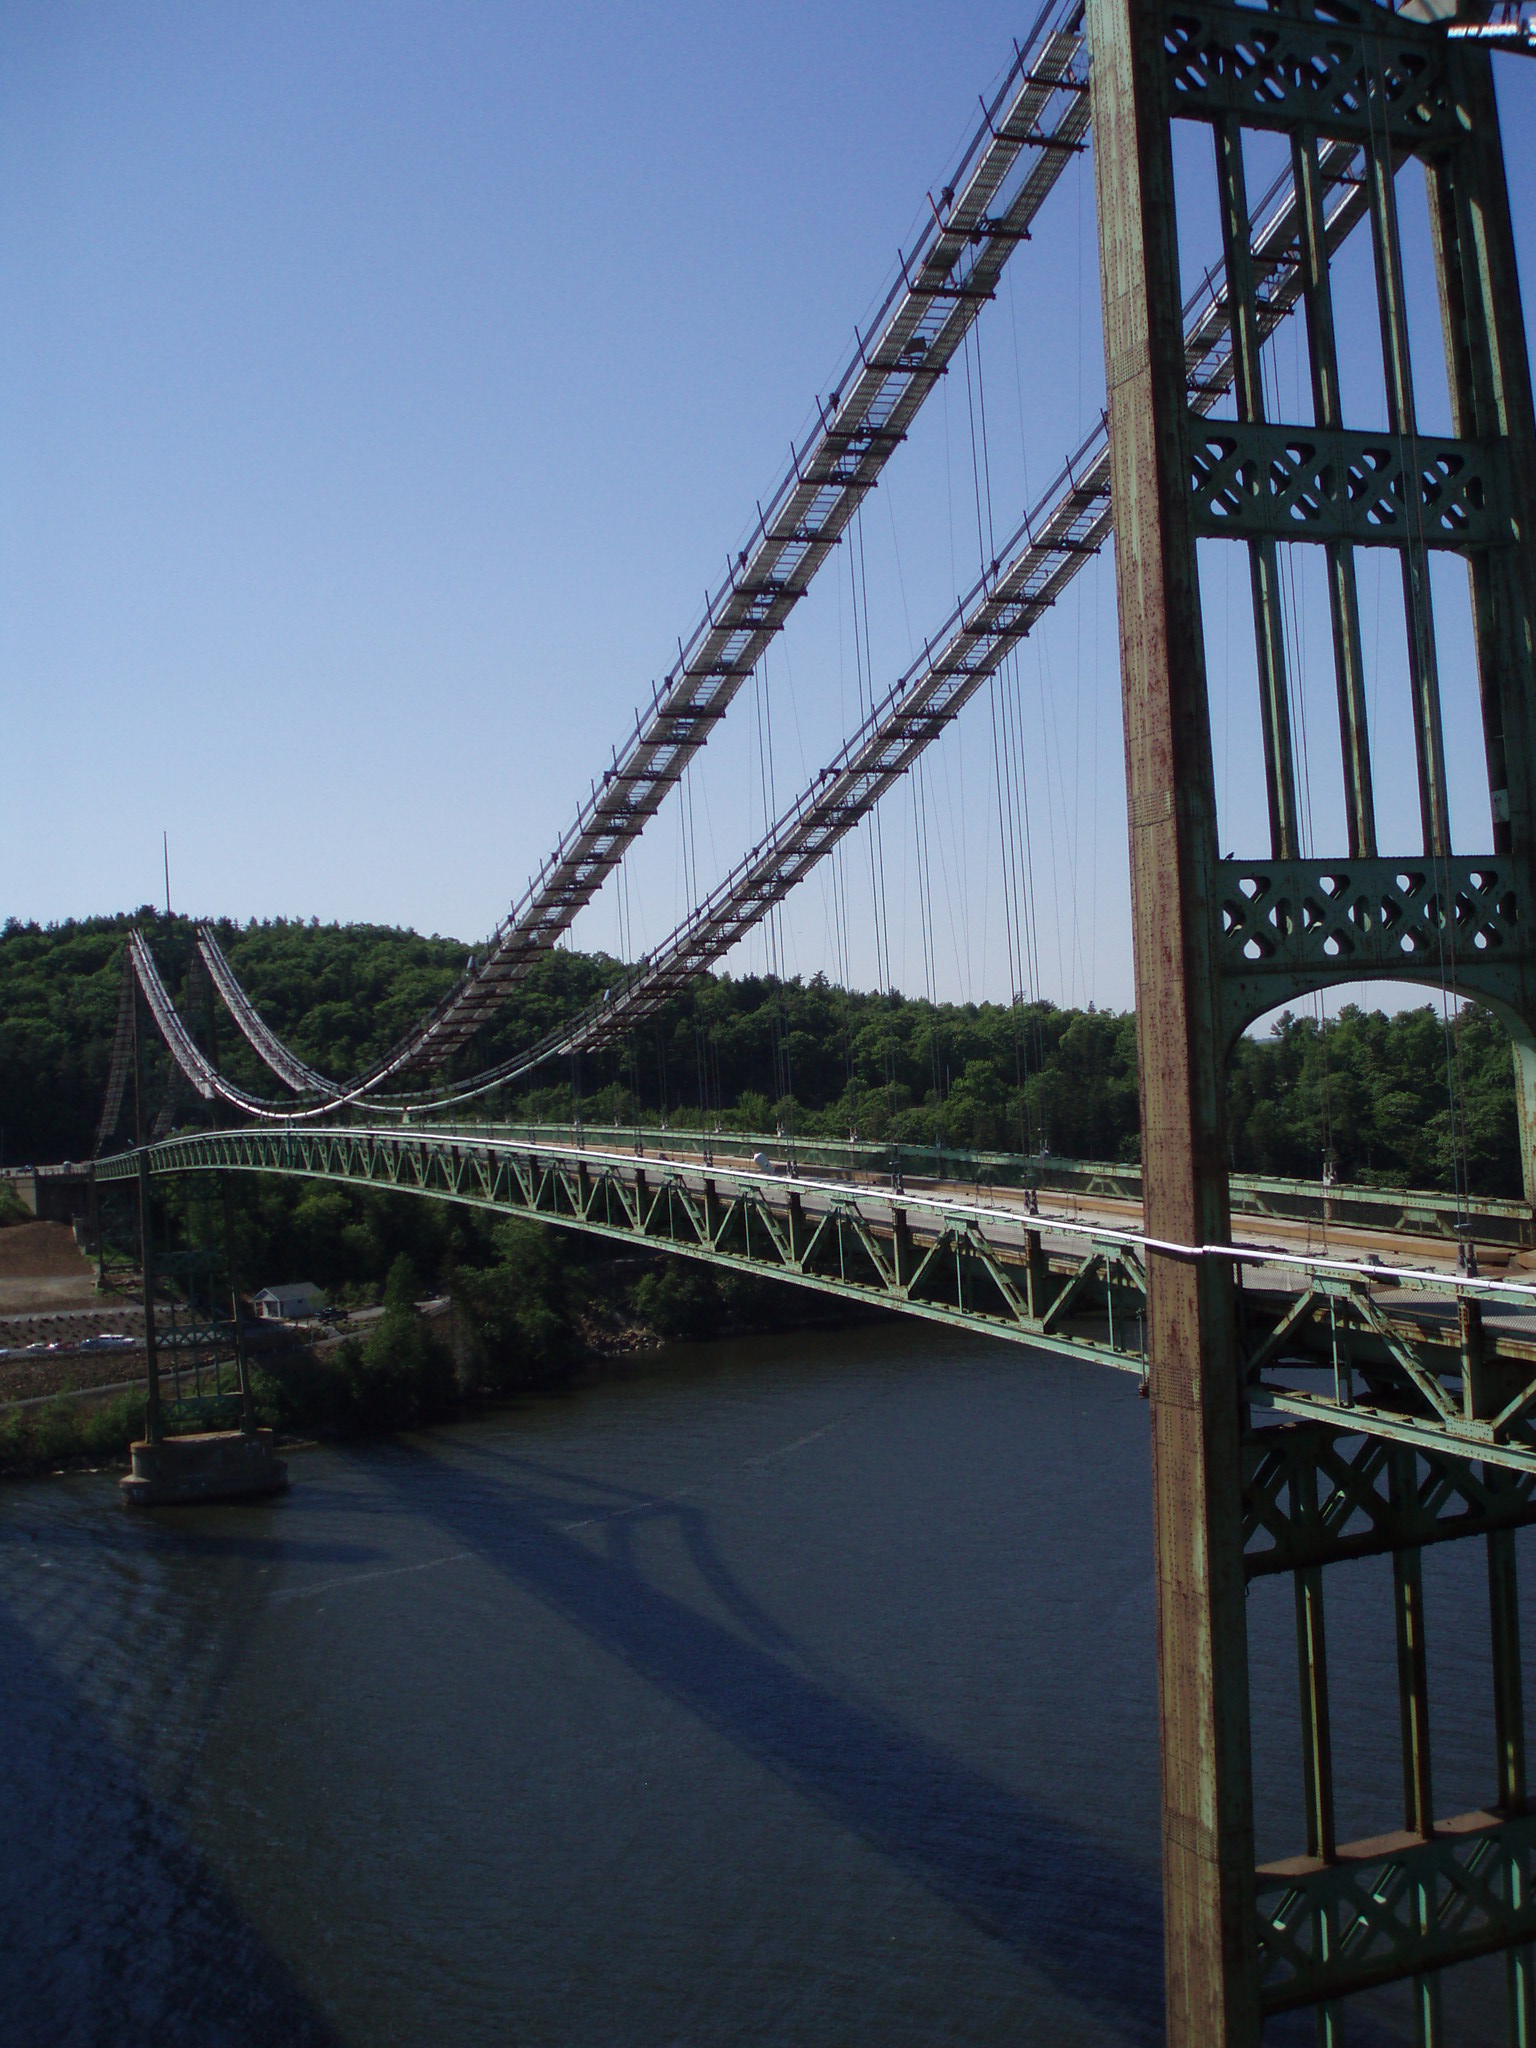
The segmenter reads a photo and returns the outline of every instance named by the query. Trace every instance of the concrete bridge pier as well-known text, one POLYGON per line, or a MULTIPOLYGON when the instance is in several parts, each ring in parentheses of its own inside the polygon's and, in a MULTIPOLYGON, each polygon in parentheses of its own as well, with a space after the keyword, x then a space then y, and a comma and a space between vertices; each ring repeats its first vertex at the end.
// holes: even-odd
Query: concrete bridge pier
POLYGON ((120 1482, 124 1503, 134 1506, 155 1506, 247 1500, 288 1491, 288 1463, 275 1455, 273 1432, 268 1429, 212 1432, 141 1441, 131 1446, 131 1472, 120 1482))
POLYGON ((143 1507, 247 1500, 286 1492, 289 1484, 287 1463, 275 1455, 273 1431, 256 1427, 241 1320, 233 1236, 233 1219, 227 1175, 220 1176, 229 1287, 241 1412, 241 1428, 165 1436, 155 1331, 155 1258, 149 1158, 139 1117, 137 1159, 148 1386, 144 1438, 130 1446, 130 1472, 120 1483, 124 1504, 143 1507))

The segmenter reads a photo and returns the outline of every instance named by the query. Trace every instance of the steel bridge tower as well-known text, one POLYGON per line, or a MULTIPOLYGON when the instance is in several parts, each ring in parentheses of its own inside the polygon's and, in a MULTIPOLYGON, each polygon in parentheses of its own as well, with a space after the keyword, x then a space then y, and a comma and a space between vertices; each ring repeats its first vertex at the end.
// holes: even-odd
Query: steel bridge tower
MULTIPOLYGON (((1247 1024, 1280 1002, 1340 981, 1396 975, 1491 1002, 1516 1046, 1526 1189, 1536 1196, 1536 673, 1536 433, 1490 55, 1465 28, 1358 0, 1275 0, 1265 9, 1201 0, 1087 0, 1118 581, 1148 1237, 1178 1247, 1230 1242, 1223 1085, 1228 1051, 1247 1024), (1266 861, 1220 859, 1197 541, 1238 541, 1248 553, 1271 845, 1266 861), (1323 549, 1335 661, 1348 845, 1334 858, 1303 858, 1280 595, 1281 544, 1323 549), (1406 692, 1416 749, 1423 845, 1382 858, 1378 843, 1354 566, 1361 545, 1398 553, 1406 620, 1406 692), (1187 388, 1171 134, 1178 118, 1210 129, 1233 321, 1235 419, 1196 415, 1187 388), (1250 244, 1244 131, 1288 139, 1304 277, 1313 418, 1278 424, 1267 416, 1258 337, 1267 277, 1250 244), (1320 171, 1347 150, 1364 185, 1378 302, 1387 429, 1364 432, 1343 420, 1320 171), (1468 561, 1489 799, 1481 845, 1452 850, 1428 562, 1432 549, 1455 549, 1468 561), (1426 175, 1454 439, 1417 427, 1395 178, 1411 158, 1426 175)), ((1511 2041, 1536 2042, 1530 1943, 1532 1859, 1512 1535, 1488 1518, 1501 1476, 1465 1462, 1460 1481, 1486 1504, 1458 1530, 1487 1540, 1497 1743, 1487 1812, 1437 1825, 1432 1799, 1420 1545, 1427 1467, 1410 1448, 1384 1452, 1392 1511, 1377 1549, 1392 1550, 1405 1792, 1394 1860, 1335 1842, 1323 1606, 1324 1566, 1351 1549, 1344 1505, 1363 1468, 1347 1433, 1301 1422, 1253 1433, 1244 1392, 1239 1302, 1230 1265, 1165 1250, 1148 1257, 1169 2040, 1183 2048, 1248 2048, 1269 2010, 1314 2004, 1321 2042, 1342 2040, 1341 1996, 1395 1978, 1411 1979, 1419 2040, 1441 2041, 1438 1970, 1465 1955, 1507 1949, 1511 2041), (1305 1854, 1255 1873, 1243 1529, 1261 1512, 1282 1528, 1295 1573, 1305 1796, 1305 1854), (1473 1888, 1495 1909, 1468 1915, 1473 1888)), ((1497 1399, 1467 1373, 1469 1420, 1497 1399)), ((1463 1310, 1463 1346, 1477 1347, 1476 1306, 1463 1310)))

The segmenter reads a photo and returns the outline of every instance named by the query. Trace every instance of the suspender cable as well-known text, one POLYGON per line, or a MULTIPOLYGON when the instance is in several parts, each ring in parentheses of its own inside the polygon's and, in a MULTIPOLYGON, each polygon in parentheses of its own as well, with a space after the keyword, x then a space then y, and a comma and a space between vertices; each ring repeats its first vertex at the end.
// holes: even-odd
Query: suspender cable
MULTIPOLYGON (((1111 531, 1106 438, 1101 422, 1001 552, 1006 563, 957 607, 940 638, 863 720, 860 729, 758 846, 712 893, 704 913, 677 931, 624 987, 538 1044, 478 1076, 406 1096, 371 1095, 375 1106, 388 1110, 444 1108, 486 1093, 579 1044, 601 1044, 624 1032, 634 1011, 721 955, 878 804, 878 796, 915 760, 1101 547, 1111 531)), ((1206 414, 1230 386, 1234 369, 1221 279, 1212 273, 1197 289, 1186 306, 1186 358, 1192 411, 1206 414)), ((1259 318, 1265 334, 1301 299, 1295 198, 1277 183, 1256 210, 1255 254, 1264 259, 1271 282, 1259 318)), ((167 1041, 197 1088, 262 1118, 312 1120, 359 1098, 393 1067, 386 1061, 347 1089, 304 1104, 264 1101, 210 1073, 200 1053, 185 1056, 167 1023, 167 1041)), ((1354 172, 1359 152, 1350 144, 1328 143, 1320 154, 1328 249, 1337 247, 1366 210, 1365 183, 1354 172)), ((877 809, 871 835, 872 896, 879 905, 880 834, 877 809)), ((884 950, 880 985, 890 987, 888 939, 877 915, 877 956, 884 950)), ((857 569, 850 558, 850 578, 857 595, 857 569)))

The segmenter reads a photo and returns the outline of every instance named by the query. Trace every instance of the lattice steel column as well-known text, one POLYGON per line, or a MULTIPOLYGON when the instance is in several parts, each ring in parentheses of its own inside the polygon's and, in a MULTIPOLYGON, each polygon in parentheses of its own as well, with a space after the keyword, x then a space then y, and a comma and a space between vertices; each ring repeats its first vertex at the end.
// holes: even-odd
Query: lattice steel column
MULTIPOLYGON (((1505 485, 1517 544, 1469 554, 1468 559, 1488 776, 1493 849, 1512 858, 1528 904, 1536 900, 1536 504, 1536 418, 1491 60, 1485 51, 1467 50, 1459 61, 1459 84, 1466 129, 1455 147, 1430 165, 1431 213, 1454 432, 1466 441, 1501 441, 1512 451, 1505 485)), ((1527 969, 1516 987, 1495 990, 1513 1042, 1525 1194, 1536 1209, 1536 977, 1527 969)))
MULTIPOLYGON (((1221 1112, 1227 1049, 1254 1018, 1316 988, 1385 974, 1492 1001, 1512 1031, 1521 1078, 1527 1187, 1536 1196, 1536 432, 1488 54, 1376 1, 1088 0, 1129 800, 1147 1228, 1154 1241, 1223 1242, 1228 1208, 1221 1112), (1196 541, 1241 542, 1249 555, 1271 844, 1267 860, 1218 859, 1196 541), (1348 853, 1298 846, 1278 565, 1297 542, 1325 550, 1339 698, 1348 853), (1353 558, 1361 545, 1399 554, 1422 851, 1378 851, 1353 558), (1228 285, 1236 418, 1193 409, 1183 387, 1171 136, 1176 116, 1210 129, 1228 285), (1310 344, 1312 420, 1268 418, 1260 358, 1263 282, 1247 212, 1243 136, 1255 129, 1286 138, 1310 344), (1462 553, 1470 567, 1489 778, 1490 850, 1452 848, 1429 564, 1431 549, 1462 553), (1320 178, 1323 158, 1352 163, 1369 225, 1389 425, 1361 431, 1342 419, 1320 178), (1455 435, 1422 434, 1417 416, 1395 178, 1416 157, 1429 174, 1455 435)), ((1339 1998, 1394 1977, 1412 1981, 1421 2042, 1439 2041, 1438 1970, 1478 1951, 1510 1949, 1512 2012, 1527 2027, 1535 1825, 1514 1743, 1517 1617, 1507 1534, 1492 1545, 1490 1565, 1501 1748, 1499 1801, 1488 1812, 1437 1820, 1432 1803, 1422 1580, 1416 1541, 1420 1453, 1393 1451, 1390 1517, 1405 1781, 1403 1828, 1350 1846, 1334 1842, 1321 1569, 1338 1551, 1323 1541, 1296 1567, 1307 1851, 1257 1874, 1238 1867, 1252 1848, 1237 1473, 1244 1393, 1227 1276, 1155 1251, 1148 1259, 1170 2037, 1177 2044, 1254 2042, 1262 2010, 1317 2004, 1324 2038, 1336 2035, 1339 1998)), ((1459 1317, 1464 1428, 1492 1428, 1508 1402, 1473 1305, 1459 1317)), ((1315 1473, 1287 1512, 1317 1525, 1315 1473)), ((1445 1417, 1448 1398, 1419 1373, 1419 1395, 1445 1417)))
POLYGON ((1339 2042, 1344 1996, 1397 1979, 1410 1985, 1417 2038, 1424 2048, 1441 2048, 1440 1973, 1452 1964, 1503 1949, 1508 1957, 1510 2040, 1518 2046, 1534 2040, 1530 1943, 1536 1928, 1531 1892, 1536 1823, 1526 1797, 1514 1531, 1536 1520, 1536 1480, 1447 1452, 1430 1456, 1401 1444, 1372 1444, 1334 1426, 1287 1422, 1257 1430, 1244 1445, 1246 1568, 1251 1579, 1290 1570, 1296 1582, 1307 1852, 1263 1866, 1258 1874, 1261 2005, 1266 2012, 1313 2004, 1323 2044, 1339 2042), (1330 1774, 1327 1685, 1320 1666, 1322 1582, 1329 1564, 1383 1554, 1391 1557, 1403 1774, 1403 1826, 1350 1844, 1333 1840, 1331 1800, 1318 1794, 1330 1774), (1496 1740, 1496 1795, 1484 1809, 1450 1817, 1434 1815, 1421 1553, 1424 1546, 1484 1537, 1488 1551, 1496 1740))
MULTIPOLYGON (((1257 564, 1267 546, 1315 545, 1325 553, 1339 702, 1347 852, 1320 818, 1304 857, 1286 858, 1283 833, 1272 829, 1269 856, 1218 865, 1223 1031, 1228 1045, 1258 1016, 1320 988, 1370 978, 1403 979, 1490 1002, 1509 1029, 1516 1057, 1526 1194, 1536 1208, 1536 422, 1489 50, 1447 33, 1446 25, 1369 0, 1271 0, 1269 7, 1165 0, 1158 8, 1167 111, 1211 130, 1236 323, 1234 359, 1245 354, 1245 298, 1262 285, 1263 267, 1246 262, 1238 229, 1243 135, 1266 130, 1288 140, 1309 337, 1311 420, 1268 420, 1239 376, 1237 418, 1191 421, 1193 523, 1198 539, 1243 542, 1257 564), (1378 847, 1354 566, 1360 546, 1397 553, 1403 594, 1405 688, 1379 700, 1411 716, 1418 772, 1420 827, 1378 847), (1470 577, 1488 786, 1487 824, 1452 846, 1430 565, 1434 550, 1461 554, 1470 577), (1360 429, 1342 418, 1321 178, 1346 160, 1369 228, 1387 428, 1360 429), (1398 222, 1397 180, 1420 170, 1427 176, 1453 434, 1420 431, 1410 337, 1425 332, 1411 317, 1398 222)), ((1257 606, 1255 646, 1267 751, 1283 659, 1272 608, 1257 606)))
MULTIPOLYGON (((1174 210, 1169 94, 1159 9, 1140 0, 1090 0, 1088 11, 1128 778, 1146 1222, 1151 1237, 1191 1244, 1227 1241, 1228 1209, 1214 872, 1217 853, 1214 783, 1189 487, 1190 446, 1174 210)), ((1239 1376, 1231 1276, 1214 1262, 1150 1253, 1147 1268, 1161 1730, 1166 1986, 1169 2040, 1180 2048, 1248 2048, 1258 2037, 1254 1870, 1239 1470, 1239 1376)))
MULTIPOLYGON (((1401 562, 1424 855, 1443 859, 1451 850, 1439 684, 1424 507, 1417 489, 1401 493, 1409 531, 1401 562)), ((1422 460, 1409 343, 1406 297, 1396 199, 1394 153, 1382 122, 1383 135, 1370 134, 1365 148, 1389 432, 1406 452, 1416 483, 1422 460)))

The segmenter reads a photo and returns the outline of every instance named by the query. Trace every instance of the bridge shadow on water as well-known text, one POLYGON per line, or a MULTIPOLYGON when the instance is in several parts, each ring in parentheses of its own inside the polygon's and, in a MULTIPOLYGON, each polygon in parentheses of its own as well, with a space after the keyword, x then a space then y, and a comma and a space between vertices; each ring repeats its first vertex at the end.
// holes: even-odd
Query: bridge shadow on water
POLYGON ((745 1592, 722 1559, 703 1510, 680 1499, 658 1503, 523 1459, 474 1447, 470 1470, 460 1443, 451 1464, 400 1447, 388 1456, 367 1455, 373 1483, 397 1490, 399 1508, 430 1522, 818 1807, 822 1813, 917 1879, 1089 2014, 1098 2012, 1120 2038, 1151 2044, 1162 2040, 1161 1905, 1156 1876, 1056 1814, 1030 1803, 815 1670, 784 1629, 745 1592), (635 1529, 659 1515, 674 1521, 701 1578, 736 1626, 712 1618, 649 1580, 634 1554, 635 1529))
POLYGON ((88 1703, 49 1663, 7 1608, 0 1605, 0 2039, 20 2048, 94 2048, 107 2041, 191 2048, 337 2048, 341 2039, 245 1918, 166 1806, 152 1797, 88 1703))
MULTIPOLYGON (((721 1552, 709 1510, 684 1498, 656 1498, 488 1444, 457 1439, 445 1458, 437 1440, 332 1453, 357 1465, 372 1512, 434 1526, 764 1769, 1010 1952, 1081 2015, 1081 2038, 1162 2042, 1161 1908, 1157 1874, 899 1721, 824 1665, 746 1589, 721 1552), (640 1532, 661 1523, 673 1531, 719 1619, 649 1576, 640 1532)), ((90 1704, 0 1600, 0 2039, 26 2047, 119 2039, 198 2048, 331 2048, 341 2037, 242 1913, 178 1820, 179 1796, 155 1797, 90 1704)), ((367 1567, 397 1553, 366 1541, 221 1531, 168 1517, 135 1524, 114 1516, 88 1538, 91 1548, 201 1560, 367 1567)), ((213 1625, 233 1655, 247 1597, 266 1599, 246 1576, 213 1625)), ((1311 2018, 1299 2014, 1265 2031, 1266 2048, 1312 2039, 1311 2018)), ((304 1488, 303 1515, 323 1525, 336 1506, 324 1484, 304 1488)), ((1380 2038, 1361 2014, 1349 2038, 1363 2048, 1380 2038)), ((47 1531, 55 1552, 80 1535, 64 1523, 47 1531)))
MULTIPOLYGON (((399 1506, 431 1522, 819 1808, 824 1815, 905 1870, 1065 1996, 1133 2042, 1164 2041, 1161 1891, 1158 1873, 1135 1864, 1093 1834, 973 1768, 825 1671, 739 1582, 720 1553, 706 1511, 678 1496, 660 1499, 520 1454, 458 1443, 451 1464, 399 1444, 386 1459, 369 1456, 369 1477, 387 1488, 399 1482, 399 1506), (648 1579, 636 1555, 635 1532, 658 1519, 673 1523, 691 1563, 737 1629, 712 1619, 648 1579)), ((1274 2017, 1264 2028, 1265 2048, 1314 2042, 1315 2016, 1302 2011, 1274 2017)), ((1385 2038, 1368 2012, 1349 2016, 1354 2048, 1382 2048, 1385 2038)))

